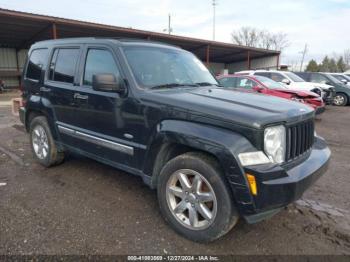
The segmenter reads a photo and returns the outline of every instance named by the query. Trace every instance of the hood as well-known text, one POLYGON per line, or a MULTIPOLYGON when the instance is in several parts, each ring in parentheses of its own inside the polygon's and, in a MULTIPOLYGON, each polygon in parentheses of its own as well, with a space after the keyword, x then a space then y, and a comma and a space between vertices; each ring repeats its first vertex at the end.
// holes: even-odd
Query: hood
POLYGON ((289 89, 301 90, 306 91, 311 91, 311 90, 316 88, 318 84, 317 83, 305 82, 291 82, 291 84, 285 86, 289 89))
POLYGON ((149 93, 146 98, 148 103, 152 101, 157 104, 162 103, 171 112, 173 117, 179 117, 185 115, 192 120, 200 121, 203 118, 209 118, 253 128, 261 128, 268 124, 299 121, 313 116, 314 112, 311 108, 300 103, 272 96, 260 94, 243 92, 215 87, 216 88, 196 88, 190 89, 186 88, 168 89, 149 91, 144 93, 149 93), (173 113, 180 110, 182 113, 173 113), (184 115, 183 111, 186 111, 184 115))
POLYGON ((326 84, 319 83, 307 82, 308 83, 312 84, 314 86, 322 89, 323 90, 328 90, 334 86, 326 84))
POLYGON ((313 92, 301 90, 284 89, 273 89, 276 91, 289 94, 298 96, 299 97, 318 98, 319 96, 313 92))

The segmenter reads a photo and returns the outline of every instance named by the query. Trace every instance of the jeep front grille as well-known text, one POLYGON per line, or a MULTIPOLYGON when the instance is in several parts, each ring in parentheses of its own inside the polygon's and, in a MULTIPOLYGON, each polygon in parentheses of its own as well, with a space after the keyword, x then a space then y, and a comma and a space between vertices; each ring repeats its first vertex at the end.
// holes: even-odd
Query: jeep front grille
POLYGON ((287 139, 288 143, 287 142, 286 159, 287 161, 292 160, 303 154, 309 150, 312 146, 314 142, 314 121, 312 120, 308 120, 288 127, 287 135, 287 139))

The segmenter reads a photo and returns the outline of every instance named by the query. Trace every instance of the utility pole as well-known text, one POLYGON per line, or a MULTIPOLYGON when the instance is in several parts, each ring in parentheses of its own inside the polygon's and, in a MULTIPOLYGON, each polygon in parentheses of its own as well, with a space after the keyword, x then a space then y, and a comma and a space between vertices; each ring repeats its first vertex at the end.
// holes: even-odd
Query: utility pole
POLYGON ((217 0, 212 0, 213 10, 213 41, 215 41, 215 32, 216 20, 215 22, 216 18, 216 6, 218 5, 217 0))
POLYGON ((171 16, 169 12, 168 17, 168 29, 163 29, 163 32, 168 32, 169 36, 172 32, 173 30, 171 27, 171 16))
POLYGON ((305 56, 308 50, 307 45, 306 43, 304 49, 304 50, 300 52, 302 54, 302 58, 300 68, 300 72, 301 72, 303 68, 303 64, 304 62, 305 56))
POLYGON ((171 24, 171 16, 169 12, 168 17, 168 31, 169 35, 170 35, 172 31, 171 24))

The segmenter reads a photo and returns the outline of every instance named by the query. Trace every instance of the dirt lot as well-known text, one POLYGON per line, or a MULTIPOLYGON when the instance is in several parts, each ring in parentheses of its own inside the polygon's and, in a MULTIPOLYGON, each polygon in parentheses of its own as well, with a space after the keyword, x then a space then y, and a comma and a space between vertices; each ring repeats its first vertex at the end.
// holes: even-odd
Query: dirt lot
POLYGON ((211 244, 197 244, 180 237, 169 228, 160 216, 155 192, 143 184, 141 179, 88 159, 72 156, 62 165, 48 169, 41 166, 34 161, 29 148, 28 138, 18 119, 12 116, 8 105, 9 95, 0 95, 0 254, 216 254, 350 254, 350 134, 350 107, 344 108, 329 107, 316 124, 318 134, 326 138, 332 151, 332 160, 328 171, 304 196, 302 200, 290 206, 269 220, 253 225, 249 225, 242 221, 225 237, 211 244))

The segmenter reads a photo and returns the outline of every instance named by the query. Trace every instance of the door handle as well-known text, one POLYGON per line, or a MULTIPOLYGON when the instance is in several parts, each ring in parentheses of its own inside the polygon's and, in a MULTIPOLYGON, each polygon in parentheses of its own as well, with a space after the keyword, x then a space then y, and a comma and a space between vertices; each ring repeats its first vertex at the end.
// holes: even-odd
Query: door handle
POLYGON ((88 95, 82 95, 79 93, 74 93, 74 99, 85 100, 87 100, 88 99, 88 95))
POLYGON ((40 86, 40 91, 43 92, 50 92, 51 90, 51 88, 41 87, 40 86))

